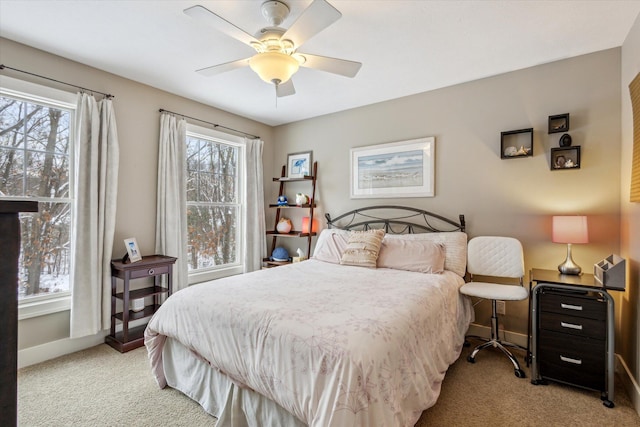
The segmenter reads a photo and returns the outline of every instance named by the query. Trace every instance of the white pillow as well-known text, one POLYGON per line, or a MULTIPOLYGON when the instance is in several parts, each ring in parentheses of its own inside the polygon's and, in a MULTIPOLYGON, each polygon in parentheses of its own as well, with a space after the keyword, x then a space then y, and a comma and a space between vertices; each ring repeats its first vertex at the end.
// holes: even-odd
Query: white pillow
POLYGON ((467 254, 467 235, 463 232, 437 232, 435 233, 422 233, 398 235, 387 234, 384 239, 400 239, 438 243, 444 244, 445 250, 445 259, 444 268, 457 274, 463 278, 466 272, 467 254))
POLYGON ((420 240, 394 239, 385 239, 382 244, 377 263, 378 268, 387 268, 424 273, 439 274, 444 271, 445 257, 445 249, 444 244, 420 240))
POLYGON ((322 261, 336 264, 340 264, 340 260, 344 251, 347 246, 348 237, 350 232, 346 230, 336 229, 324 229, 321 232, 316 243, 314 253, 312 258, 322 261))

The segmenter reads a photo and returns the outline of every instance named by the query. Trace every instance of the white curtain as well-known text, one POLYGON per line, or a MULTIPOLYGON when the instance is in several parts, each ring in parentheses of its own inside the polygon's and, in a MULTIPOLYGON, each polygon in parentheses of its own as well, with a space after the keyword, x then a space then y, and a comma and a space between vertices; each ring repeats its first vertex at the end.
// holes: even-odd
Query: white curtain
POLYGON ((262 260, 266 255, 266 234, 264 203, 263 170, 262 158, 263 150, 263 141, 259 139, 251 139, 245 138, 246 192, 246 200, 244 207, 245 230, 243 243, 244 273, 260 269, 262 264, 262 260))
POLYGON ((111 305, 111 285, 110 264, 112 253, 115 224, 118 174, 119 149, 115 116, 111 99, 103 99, 99 102, 91 95, 80 93, 78 97, 75 124, 76 143, 75 148, 75 185, 76 201, 73 215, 74 221, 72 247, 74 255, 72 277, 72 291, 70 337, 76 338, 94 334, 110 327, 111 305))
POLYGON ((188 286, 187 253, 186 172, 186 119, 179 119, 168 113, 162 113, 160 119, 160 129, 157 196, 156 241, 155 250, 157 254, 171 256, 177 258, 173 271, 172 287, 175 292, 188 286))

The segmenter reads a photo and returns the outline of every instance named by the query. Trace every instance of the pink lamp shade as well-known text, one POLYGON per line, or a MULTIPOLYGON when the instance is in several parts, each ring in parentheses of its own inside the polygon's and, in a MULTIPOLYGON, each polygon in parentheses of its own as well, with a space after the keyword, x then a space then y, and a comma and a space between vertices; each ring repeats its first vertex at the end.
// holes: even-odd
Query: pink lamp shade
MULTIPOLYGON (((310 218, 308 217, 303 217, 302 220, 302 230, 301 230, 303 234, 309 233, 309 222, 310 218)), ((318 229, 318 221, 314 218, 312 222, 312 226, 311 229, 313 233, 316 233, 318 229)))
POLYGON ((552 242, 557 243, 584 244, 589 242, 588 233, 587 220, 587 216, 553 216, 552 221, 552 242))

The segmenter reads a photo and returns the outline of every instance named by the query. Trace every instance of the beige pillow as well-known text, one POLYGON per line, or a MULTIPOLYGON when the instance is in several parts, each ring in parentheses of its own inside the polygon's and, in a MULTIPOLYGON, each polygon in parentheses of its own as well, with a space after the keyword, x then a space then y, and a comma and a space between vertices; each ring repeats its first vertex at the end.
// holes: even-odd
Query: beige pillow
POLYGON ((445 257, 445 244, 426 241, 398 239, 385 239, 382 244, 377 262, 377 268, 387 268, 424 273, 439 274, 444 271, 445 257))
POLYGON ((366 267, 371 268, 376 268, 377 260, 385 231, 380 230, 354 231, 350 233, 346 248, 341 257, 340 264, 366 267))

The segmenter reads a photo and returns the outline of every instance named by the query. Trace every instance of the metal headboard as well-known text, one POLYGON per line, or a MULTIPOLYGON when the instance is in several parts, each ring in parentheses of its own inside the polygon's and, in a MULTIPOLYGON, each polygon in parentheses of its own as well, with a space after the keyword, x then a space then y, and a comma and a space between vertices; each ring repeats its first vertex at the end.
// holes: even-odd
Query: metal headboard
POLYGON ((350 230, 384 229, 386 233, 397 234, 408 234, 428 232, 438 232, 465 231, 465 220, 464 215, 459 215, 459 222, 444 217, 424 210, 410 207, 386 205, 373 206, 356 209, 332 219, 329 213, 325 214, 329 228, 336 228, 350 230), (375 211, 384 211, 377 215, 375 211))

